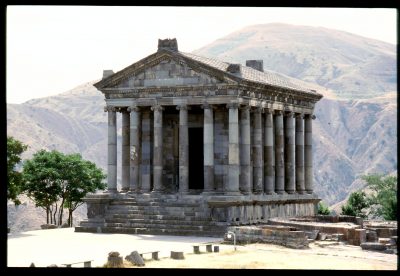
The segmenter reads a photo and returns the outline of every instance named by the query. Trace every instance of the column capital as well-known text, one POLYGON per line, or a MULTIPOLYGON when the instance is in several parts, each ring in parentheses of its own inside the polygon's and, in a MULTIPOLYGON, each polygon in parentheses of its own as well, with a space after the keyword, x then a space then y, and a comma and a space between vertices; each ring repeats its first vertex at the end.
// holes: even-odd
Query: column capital
POLYGON ((105 106, 104 108, 104 112, 111 112, 109 111, 113 112, 116 112, 117 110, 117 108, 113 106, 105 106))
POLYGON ((292 111, 288 111, 284 113, 285 118, 286 117, 290 117, 288 118, 292 117, 295 117, 295 113, 292 112, 292 111))
POLYGON ((128 113, 129 112, 133 111, 138 112, 140 111, 140 107, 136 106, 130 106, 128 107, 127 108, 128 113))
POLYGON ((283 115, 283 111, 281 110, 274 110, 274 114, 277 115, 283 115))
POLYGON ((238 109, 239 105, 240 104, 233 102, 235 103, 229 103, 225 106, 229 109, 238 109))
POLYGON ((247 104, 240 104, 239 107, 240 110, 250 110, 250 106, 247 104))
POLYGON ((160 105, 155 105, 151 107, 151 110, 154 111, 160 111, 164 110, 164 107, 160 105))
POLYGON ((250 112, 255 113, 262 113, 264 108, 260 106, 255 106, 255 108, 250 110, 252 111, 250 112))
POLYGON ((180 104, 182 105, 177 105, 176 108, 178 110, 189 110, 190 108, 191 107, 186 104, 180 104))
POLYGON ((295 118, 303 119, 305 117, 303 113, 295 113, 295 118))
POLYGON ((273 114, 271 115, 275 114, 275 112, 272 108, 266 108, 264 109, 265 113, 269 114, 273 114))
POLYGON ((216 106, 208 103, 203 103, 201 106, 202 109, 216 109, 216 106))
POLYGON ((316 116, 313 114, 305 114, 305 118, 311 118, 312 120, 316 119, 316 116))

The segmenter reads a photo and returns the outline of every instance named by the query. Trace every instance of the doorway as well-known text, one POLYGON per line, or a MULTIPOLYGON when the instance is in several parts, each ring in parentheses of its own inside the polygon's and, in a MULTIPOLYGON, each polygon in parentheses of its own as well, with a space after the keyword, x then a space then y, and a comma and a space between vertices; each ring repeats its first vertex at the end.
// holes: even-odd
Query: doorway
POLYGON ((189 189, 204 189, 204 175, 203 170, 204 172, 203 143, 203 128, 188 128, 189 134, 189 189))

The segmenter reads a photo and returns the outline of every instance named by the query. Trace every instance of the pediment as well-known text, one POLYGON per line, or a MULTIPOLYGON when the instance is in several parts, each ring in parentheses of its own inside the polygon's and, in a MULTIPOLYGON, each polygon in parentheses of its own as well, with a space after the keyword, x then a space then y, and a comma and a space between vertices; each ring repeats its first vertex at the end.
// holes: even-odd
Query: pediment
POLYGON ((202 64, 190 59, 189 60, 181 56, 177 56, 167 53, 160 55, 155 54, 132 65, 112 75, 108 81, 101 86, 101 88, 117 88, 125 89, 129 88, 134 89, 141 88, 162 87, 185 86, 198 86, 224 84, 232 84, 237 82, 225 77, 225 75, 218 72, 214 72, 202 64))

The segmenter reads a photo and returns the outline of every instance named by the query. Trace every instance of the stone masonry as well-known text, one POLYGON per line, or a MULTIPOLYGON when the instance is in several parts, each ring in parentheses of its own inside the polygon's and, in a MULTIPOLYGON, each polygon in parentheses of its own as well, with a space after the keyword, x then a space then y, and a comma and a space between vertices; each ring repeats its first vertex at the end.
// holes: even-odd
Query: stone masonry
POLYGON ((95 87, 104 94, 106 105, 104 111, 108 113, 108 149, 107 193, 88 195, 85 200, 88 206, 88 219, 77 226, 75 231, 141 233, 161 233, 207 235, 216 235, 226 230, 226 226, 264 222, 271 217, 307 216, 314 215, 318 198, 313 192, 312 123, 315 104, 323 96, 294 80, 271 72, 264 72, 261 60, 246 61, 246 66, 233 64, 178 51, 177 39, 166 39, 158 41, 158 51, 116 73, 110 70, 104 70, 102 80, 96 83, 95 87), (117 145, 117 119, 118 113, 122 115, 122 134, 121 145, 117 145), (122 167, 121 188, 117 188, 117 166, 122 167), (122 148, 121 160, 117 158, 117 146, 122 148))

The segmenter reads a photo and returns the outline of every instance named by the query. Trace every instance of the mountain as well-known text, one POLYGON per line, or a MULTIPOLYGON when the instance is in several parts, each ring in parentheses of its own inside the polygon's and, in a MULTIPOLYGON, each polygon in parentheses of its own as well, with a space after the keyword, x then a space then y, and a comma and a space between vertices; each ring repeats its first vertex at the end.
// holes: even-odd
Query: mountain
POLYGON ((255 25, 246 27, 217 40, 195 51, 193 53, 228 61, 243 64, 245 60, 260 59, 264 60, 264 69, 272 70, 299 79, 315 83, 336 91, 336 96, 348 99, 369 98, 381 95, 389 91, 397 91, 397 71, 396 46, 391 44, 342 31, 325 28, 274 23, 274 24, 255 25))
MULTIPOLYGON (((225 59, 242 63, 247 59, 264 59, 264 69, 272 70, 308 81, 314 81, 310 84, 325 96, 315 107, 316 119, 313 123, 314 184, 316 193, 329 205, 333 205, 344 200, 350 192, 363 187, 360 175, 373 172, 392 173, 397 171, 397 101, 396 84, 386 80, 397 79, 391 68, 386 66, 377 79, 377 72, 362 71, 358 66, 365 63, 361 58, 357 60, 361 48, 370 53, 392 58, 392 45, 333 30, 331 36, 328 29, 278 24, 250 26, 229 36, 201 49, 195 53, 225 59), (365 90, 352 92, 351 87, 345 80, 349 75, 342 70, 342 85, 348 93, 352 93, 352 99, 344 99, 345 94, 338 92, 328 86, 335 81, 339 82, 339 77, 323 82, 323 76, 329 78, 323 69, 325 63, 341 67, 345 62, 347 70, 366 79, 365 90), (265 52, 265 43, 258 42, 259 49, 253 37, 264 37, 271 49, 279 50, 281 55, 272 55, 273 60, 259 54, 265 52), (301 66, 294 62, 302 53, 309 64, 301 66), (319 60, 311 63, 310 53, 318 54, 319 60), (312 70, 316 73, 314 77, 300 77, 312 70), (303 35, 292 37, 291 46, 286 41, 295 33, 303 35), (231 46, 225 48, 227 41, 231 41, 231 46), (331 44, 336 39, 342 43, 331 44), (291 52, 294 59, 287 59, 291 52), (312 34, 316 37, 313 45, 312 34), (332 49, 330 44, 338 46, 332 49), (330 36, 332 41, 326 42, 330 36), (323 56, 326 63, 321 62, 323 56), (271 68, 273 63, 277 68, 271 68), (298 49, 290 51, 286 49, 298 49), (374 84, 369 83, 374 80, 374 84)), ((22 104, 7 104, 7 134, 29 145, 28 149, 23 155, 23 159, 30 158, 38 149, 57 150, 65 153, 80 152, 84 158, 93 161, 105 171, 107 162, 107 117, 103 109, 105 104, 103 95, 93 87, 95 80, 81 85, 69 91, 50 97, 30 100, 22 104)), ((15 208, 12 203, 8 205, 9 222, 14 231, 37 229, 44 223, 41 210, 34 210, 34 203, 24 199, 25 205, 15 208)), ((121 145, 121 119, 118 115, 118 144, 121 145)), ((75 218, 79 220, 85 217, 84 205, 75 218)), ((119 146, 117 156, 121 157, 119 146)), ((117 176, 121 176, 120 167, 117 176)))

